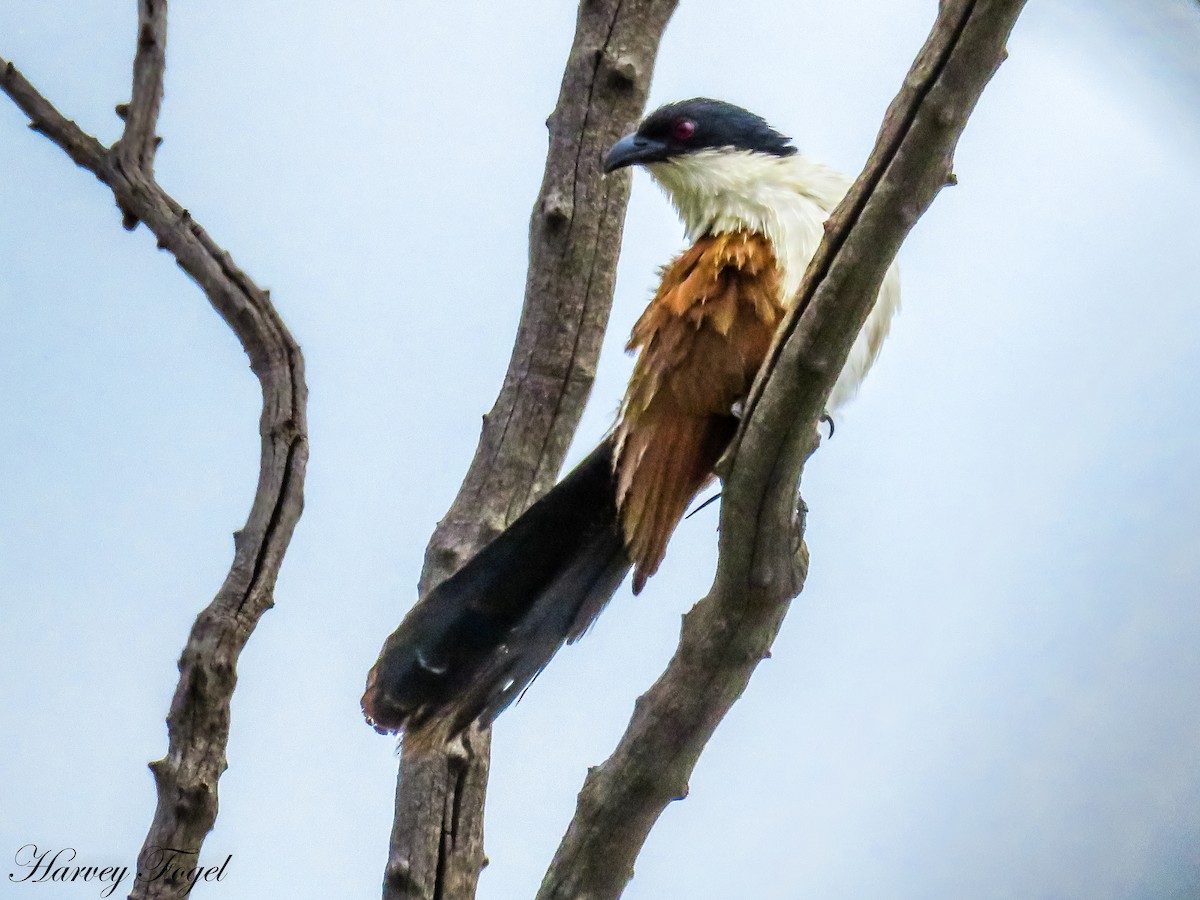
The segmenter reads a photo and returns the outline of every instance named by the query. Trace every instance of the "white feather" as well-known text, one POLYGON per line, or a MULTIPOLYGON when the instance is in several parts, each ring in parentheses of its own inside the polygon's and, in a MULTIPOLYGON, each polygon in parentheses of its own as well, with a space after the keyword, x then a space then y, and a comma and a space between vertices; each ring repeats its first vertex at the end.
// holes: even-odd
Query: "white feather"
MULTIPOLYGON (((851 180, 835 170, 799 155, 780 157, 744 150, 721 149, 697 151, 645 166, 671 200, 684 223, 690 241, 707 234, 749 229, 764 234, 771 242, 782 270, 781 301, 789 306, 794 300, 805 272, 823 236, 824 223, 850 187, 851 180)), ((876 303, 855 342, 829 398, 827 409, 835 412, 854 396, 876 357, 899 305, 899 276, 895 262, 886 274, 876 303)))

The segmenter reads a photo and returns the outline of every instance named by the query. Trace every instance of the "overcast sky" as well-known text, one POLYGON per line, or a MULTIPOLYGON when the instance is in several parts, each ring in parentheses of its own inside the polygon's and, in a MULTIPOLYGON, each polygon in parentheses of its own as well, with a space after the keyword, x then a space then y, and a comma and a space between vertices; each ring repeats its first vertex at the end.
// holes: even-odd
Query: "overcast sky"
MULTIPOLYGON (((942 194, 901 251, 904 307, 875 372, 805 475, 813 572, 774 649, 698 764, 688 800, 668 808, 641 856, 627 898, 1163 899, 1200 897, 1200 296, 1200 13, 1189 0, 1034 0, 959 146, 956 188, 942 194)), ((243 654, 219 820, 201 859, 234 859, 212 898, 372 896, 378 891, 392 810, 394 746, 362 723, 356 700, 380 644, 412 601, 425 540, 454 495, 507 362, 524 282, 526 220, 544 165, 545 133, 574 24, 571 3, 213 0, 172 6, 160 180, 272 295, 306 352, 312 399, 307 504, 269 612, 243 654)), ((0 859, 27 843, 75 847, 83 864, 133 864, 155 800, 146 762, 162 755, 176 660, 192 620, 223 580, 254 489, 259 390, 232 335, 144 228, 126 235, 107 191, 37 135, 7 100, 0 103, 0 583, 5 623, 0 633, 0 859)), ((564 652, 497 726, 482 899, 530 897, 569 819, 586 767, 603 760, 676 642, 679 617, 711 583, 716 508, 683 525, 661 572, 636 600, 624 589, 585 642, 564 652)), ((738 102, 766 116, 813 156, 855 173, 936 12, 932 0, 742 3, 684 0, 663 44, 651 103, 703 94, 738 102)), ((0 49, 68 115, 108 143, 120 133, 112 106, 127 99, 134 32, 133 0, 2 0, 0 49)), ((620 350, 663 262, 682 245, 681 227, 648 178, 636 173, 606 353, 572 460, 608 427, 631 363, 620 350)), ((93 897, 93 886, 15 885, 4 896, 93 897)))

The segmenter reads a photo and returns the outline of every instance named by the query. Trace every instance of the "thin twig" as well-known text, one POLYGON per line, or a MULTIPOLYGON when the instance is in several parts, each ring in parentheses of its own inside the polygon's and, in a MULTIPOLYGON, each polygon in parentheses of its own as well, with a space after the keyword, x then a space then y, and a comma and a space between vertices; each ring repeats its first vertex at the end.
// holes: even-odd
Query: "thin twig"
MULTIPOLYGON (((576 30, 555 110, 548 120, 550 143, 543 182, 531 216, 529 269, 521 322, 503 387, 485 422, 473 462, 458 495, 429 543, 421 580, 422 596, 453 572, 554 483, 589 393, 611 304, 629 186, 628 177, 604 178, 600 162, 612 143, 634 125, 644 108, 660 38, 678 0, 584 0, 579 8, 576 30)), ((402 755, 396 794, 396 810, 384 883, 385 899, 458 900, 472 898, 484 860, 482 820, 487 783, 490 731, 474 729, 443 752, 420 755, 407 751, 402 755)))
POLYGON ((888 113, 868 165, 830 221, 825 238, 803 282, 794 315, 786 321, 743 420, 740 443, 727 466, 722 507, 718 571, 711 592, 685 618, 679 647, 663 675, 636 705, 633 717, 613 756, 586 777, 574 817, 542 884, 538 900, 606 900, 618 897, 633 873, 633 864, 651 828, 669 801, 686 796, 691 771, 712 733, 745 688, 757 663, 767 655, 791 600, 801 589, 807 568, 802 515, 796 512, 796 490, 804 460, 816 442, 816 426, 831 388, 902 240, 942 186, 952 182, 950 157, 977 99, 1004 55, 1004 44, 1025 0, 944 0, 934 28, 888 113))
POLYGON ((138 0, 138 17, 137 44, 134 60, 131 99, 124 109, 125 125, 123 136, 113 149, 128 167, 151 173, 158 142, 156 129, 163 96, 166 54, 168 0, 138 0))
POLYGON ((92 172, 104 180, 108 164, 107 149, 94 137, 86 133, 73 122, 65 117, 25 79, 12 63, 0 58, 0 87, 28 117, 30 129, 42 134, 62 149, 78 165, 92 172))
MULTIPOLYGON (((217 816, 217 781, 225 769, 232 693, 236 684, 236 660, 263 613, 273 605, 272 593, 282 561, 303 505, 303 484, 308 452, 303 356, 268 296, 154 179, 152 169, 165 54, 166 0, 142 0, 139 11, 139 43, 125 137, 111 150, 67 120, 10 64, 0 59, 0 87, 29 116, 31 127, 45 135, 110 188, 129 228, 143 221, 208 298, 239 339, 262 386, 263 406, 259 425, 262 444, 258 484, 247 523, 235 536, 235 554, 229 573, 213 601, 196 619, 179 662, 180 677, 167 719, 169 744, 166 757, 150 764, 157 787, 157 808, 139 858, 139 870, 154 872, 164 860, 164 847, 187 851, 175 861, 182 872, 194 861, 217 816)), ((187 885, 165 879, 136 881, 131 898, 176 898, 187 885)))

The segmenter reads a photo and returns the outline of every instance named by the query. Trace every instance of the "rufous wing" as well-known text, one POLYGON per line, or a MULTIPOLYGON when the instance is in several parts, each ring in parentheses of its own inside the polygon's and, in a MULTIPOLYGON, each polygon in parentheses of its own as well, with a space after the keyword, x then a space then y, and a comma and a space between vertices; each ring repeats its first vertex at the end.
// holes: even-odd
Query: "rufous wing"
POLYGON ((713 468, 736 431, 735 402, 744 399, 767 352, 783 310, 778 266, 769 240, 758 232, 738 231, 702 237, 663 270, 661 283, 652 301, 634 327, 627 349, 639 354, 622 406, 617 432, 617 499, 627 548, 634 563, 634 592, 638 593, 662 561, 670 536, 694 497, 712 477, 713 468))

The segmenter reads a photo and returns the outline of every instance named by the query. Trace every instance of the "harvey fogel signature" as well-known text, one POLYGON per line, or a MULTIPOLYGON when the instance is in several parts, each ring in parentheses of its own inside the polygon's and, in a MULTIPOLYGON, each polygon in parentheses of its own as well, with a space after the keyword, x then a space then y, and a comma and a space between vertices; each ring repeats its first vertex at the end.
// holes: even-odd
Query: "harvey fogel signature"
MULTIPOLYGON (((77 854, 74 848, 50 849, 41 850, 36 844, 27 844, 15 851, 14 862, 18 870, 8 873, 8 881, 15 883, 95 883, 102 886, 100 896, 108 899, 129 876, 129 868, 125 866, 80 865, 75 863, 77 854)), ((133 882, 163 881, 177 887, 181 896, 189 894, 198 881, 222 881, 232 857, 228 855, 222 864, 205 867, 197 864, 197 851, 167 847, 151 848, 142 861, 142 867, 134 872, 133 882)))

